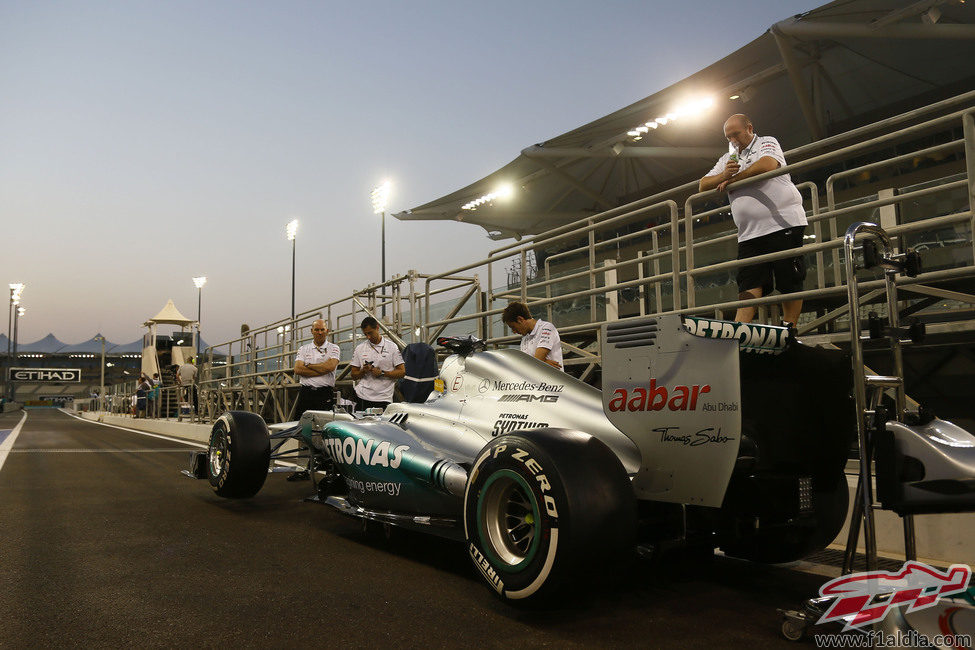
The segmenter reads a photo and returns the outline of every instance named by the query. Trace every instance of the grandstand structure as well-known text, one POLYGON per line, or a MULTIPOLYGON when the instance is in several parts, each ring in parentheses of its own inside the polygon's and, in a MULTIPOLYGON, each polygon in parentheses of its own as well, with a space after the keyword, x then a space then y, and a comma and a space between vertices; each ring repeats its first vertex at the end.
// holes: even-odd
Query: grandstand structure
POLYGON ((142 339, 123 344, 104 340, 100 333, 83 342, 72 344, 64 343, 53 332, 36 341, 25 343, 18 342, 16 356, 5 354, 8 340, 5 334, 0 334, 0 350, 4 351, 4 394, 9 396, 13 386, 18 401, 30 406, 56 406, 68 401, 92 396, 100 390, 103 361, 102 352, 104 344, 105 385, 120 384, 138 377, 141 367, 142 339), (80 369, 80 382, 17 382, 15 387, 9 382, 7 369, 11 367, 41 369, 80 369))
POLYGON ((201 411, 210 419, 227 409, 253 410, 272 422, 292 419, 297 382, 292 373, 295 349, 308 339, 311 320, 325 317, 342 352, 337 385, 348 392, 347 362, 361 337, 357 325, 366 314, 381 318, 386 335, 398 342, 433 341, 442 334, 473 334, 499 347, 516 343, 497 318, 509 300, 521 300, 561 329, 567 371, 596 384, 600 375, 600 326, 623 317, 670 313, 728 318, 742 304, 758 305, 761 318, 774 322, 778 294, 740 303, 734 281, 736 232, 723 193, 698 191, 698 181, 727 147, 720 126, 731 113, 748 113, 761 135, 773 135, 782 143, 789 165, 752 180, 789 172, 802 193, 810 225, 803 251, 810 270, 800 296, 806 301, 798 332, 806 342, 844 346, 851 321, 885 309, 879 280, 867 283, 859 305, 847 304, 846 275, 841 253, 845 228, 859 220, 882 225, 900 248, 920 251, 924 269, 918 277, 899 279, 901 320, 917 319, 928 325, 925 342, 905 349, 908 393, 945 417, 975 424, 965 386, 975 372, 971 349, 975 324, 975 212, 975 67, 975 4, 946 0, 838 0, 771 26, 764 34, 716 63, 633 104, 549 140, 524 148, 513 162, 455 192, 395 215, 402 220, 457 220, 482 228, 500 244, 485 258, 452 270, 413 270, 206 349, 201 370, 201 411))

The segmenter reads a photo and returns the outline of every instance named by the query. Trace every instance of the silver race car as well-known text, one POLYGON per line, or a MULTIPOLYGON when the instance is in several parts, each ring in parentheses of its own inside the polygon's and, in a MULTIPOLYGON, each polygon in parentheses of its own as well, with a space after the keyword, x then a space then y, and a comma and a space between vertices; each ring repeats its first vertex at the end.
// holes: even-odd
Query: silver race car
MULTIPOLYGON (((836 537, 846 517, 849 498, 844 468, 856 430, 850 358, 840 351, 814 348, 799 343, 783 328, 672 315, 619 321, 602 327, 602 391, 514 349, 487 350, 475 339, 439 339, 452 354, 442 363, 436 389, 420 402, 391 404, 381 415, 308 410, 297 423, 269 427, 255 413, 227 412, 213 426, 208 452, 199 453, 190 474, 209 481, 218 496, 249 499, 259 491, 275 461, 287 457, 297 440, 316 480, 316 499, 354 517, 458 539, 488 586, 505 601, 523 601, 544 597, 629 549, 656 550, 693 545, 760 562, 790 562, 822 548, 836 537)), ((927 512, 975 509, 975 437, 947 422, 930 420, 896 428, 884 479, 905 512, 927 512), (897 473, 909 453, 911 473, 897 473)))

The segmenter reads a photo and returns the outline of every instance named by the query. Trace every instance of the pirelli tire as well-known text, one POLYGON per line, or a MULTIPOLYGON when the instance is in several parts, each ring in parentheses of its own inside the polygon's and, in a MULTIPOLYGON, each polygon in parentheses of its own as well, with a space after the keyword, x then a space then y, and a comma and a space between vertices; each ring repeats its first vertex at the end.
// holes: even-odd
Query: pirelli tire
POLYGON ((240 411, 229 411, 220 416, 212 428, 207 455, 207 475, 211 486, 218 496, 229 498, 252 498, 261 488, 266 480, 270 459, 270 442, 268 429, 263 419, 257 414, 240 411))
POLYGON ((469 477, 464 500, 464 522, 468 554, 490 589, 501 599, 516 605, 543 602, 565 588, 585 586, 590 578, 619 561, 634 546, 636 523, 636 502, 631 483, 619 459, 603 442, 585 433, 567 429, 545 428, 500 436, 485 447, 476 458, 469 477))

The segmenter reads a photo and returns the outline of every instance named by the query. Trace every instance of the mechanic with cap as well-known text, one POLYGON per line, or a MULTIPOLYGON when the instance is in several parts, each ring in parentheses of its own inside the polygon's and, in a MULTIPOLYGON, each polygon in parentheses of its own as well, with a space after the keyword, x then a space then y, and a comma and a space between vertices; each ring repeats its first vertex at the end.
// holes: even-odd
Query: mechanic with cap
POLYGON ((522 335, 521 346, 521 351, 534 357, 560 370, 564 370, 561 342, 558 331, 552 323, 539 319, 533 318, 527 305, 520 302, 511 302, 502 313, 502 322, 515 333, 522 335))
MULTIPOLYGON (((333 408, 334 400, 335 370, 339 364, 340 350, 337 345, 326 340, 329 329, 324 320, 318 319, 311 324, 313 341, 300 347, 297 352, 294 372, 299 378, 300 387, 294 410, 294 418, 299 419, 306 410, 329 410, 333 408)), ((299 471, 290 475, 287 480, 291 481, 306 480, 310 478, 307 471, 299 471)))
POLYGON ((356 408, 361 411, 370 408, 386 408, 393 400, 395 382, 406 375, 404 360, 397 345, 380 334, 379 323, 374 317, 369 316, 363 319, 360 328, 367 340, 356 347, 350 366, 350 373, 355 382, 356 408))
MULTIPOLYGON (((801 196, 788 173, 737 188, 727 189, 733 218, 738 229, 738 260, 801 247, 807 222, 801 196)), ((755 135, 753 123, 744 114, 735 114, 724 123, 724 133, 730 144, 728 151, 699 183, 700 192, 715 189, 722 192, 737 182, 777 169, 786 164, 782 149, 774 137, 755 135)), ((759 298, 777 288, 783 294, 801 290, 806 273, 804 258, 800 255, 739 267, 737 281, 740 300, 759 298)), ((782 302, 783 325, 794 327, 801 311, 802 299, 795 299, 782 302)), ((740 322, 751 322, 757 309, 751 306, 738 308, 735 319, 740 322)))

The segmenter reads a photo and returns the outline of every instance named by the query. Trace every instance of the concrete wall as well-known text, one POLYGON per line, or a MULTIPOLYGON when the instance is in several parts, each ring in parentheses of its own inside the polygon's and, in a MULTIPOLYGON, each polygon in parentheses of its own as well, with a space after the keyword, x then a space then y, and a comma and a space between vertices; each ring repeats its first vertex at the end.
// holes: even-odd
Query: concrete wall
POLYGON ((202 443, 208 443, 212 425, 159 419, 141 419, 126 415, 112 414, 101 412, 81 412, 77 414, 86 419, 112 425, 124 427, 146 432, 160 434, 202 443))

